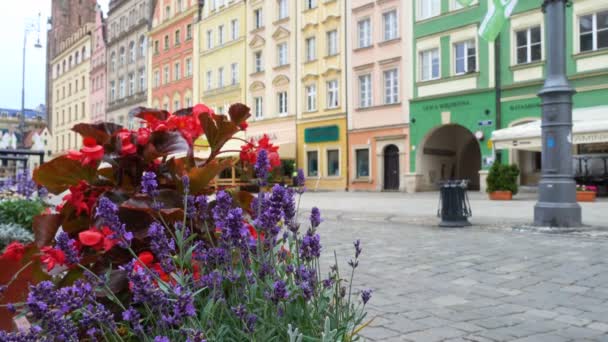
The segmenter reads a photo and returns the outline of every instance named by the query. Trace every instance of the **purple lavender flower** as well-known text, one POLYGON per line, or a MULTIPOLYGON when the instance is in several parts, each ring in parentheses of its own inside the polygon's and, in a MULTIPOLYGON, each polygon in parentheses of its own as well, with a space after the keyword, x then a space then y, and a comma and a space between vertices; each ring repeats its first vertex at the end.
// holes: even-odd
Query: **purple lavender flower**
POLYGON ((6 307, 9 312, 13 314, 17 312, 15 305, 12 303, 8 303, 6 307))
POLYGON ((273 285, 273 291, 271 296, 270 297, 271 300, 276 304, 281 301, 286 299, 290 296, 286 288, 286 283, 281 280, 277 280, 273 285))
POLYGON ((302 292, 302 295, 305 300, 310 300, 314 294, 314 291, 316 287, 317 281, 316 270, 312 268, 308 268, 303 265, 296 269, 295 277, 296 283, 300 288, 302 292))
POLYGON ((141 181, 141 192, 145 194, 147 194, 152 197, 156 197, 159 193, 158 188, 158 184, 156 176, 157 175, 153 172, 143 172, 142 178, 141 181))
POLYGON ((327 289, 333 286, 334 282, 332 278, 327 278, 322 281, 323 285, 323 288, 327 289))
POLYGON ((266 185, 270 167, 270 163, 268 157, 268 152, 262 148, 258 153, 256 162, 254 166, 255 173, 260 183, 260 185, 264 186, 266 185))
POLYGON ((286 223, 291 223, 294 219, 296 212, 295 197, 294 190, 290 188, 286 188, 282 200, 282 204, 283 216, 286 223))
POLYGON ((182 183, 184 189, 184 193, 188 193, 189 192, 190 184, 190 180, 188 175, 185 175, 181 177, 182 183))
POLYGON ((132 232, 126 231, 125 225, 120 222, 118 215, 118 206, 106 197, 101 197, 98 202, 95 217, 100 220, 101 225, 106 225, 114 232, 109 238, 119 240, 118 245, 124 248, 127 248, 133 238, 132 232))
POLYGON ((239 248, 246 250, 248 245, 248 231, 243 223, 242 210, 241 208, 234 208, 229 210, 224 222, 224 226, 222 228, 222 235, 221 237, 225 245, 227 246, 239 248))
POLYGON ((169 273, 175 270, 173 263, 172 254, 175 250, 175 242, 173 238, 168 238, 163 225, 157 222, 153 222, 148 229, 148 236, 150 239, 150 249, 157 259, 159 259, 163 271, 169 273))
POLYGON ((364 306, 371 298, 372 294, 372 290, 370 289, 366 289, 361 292, 361 298, 363 302, 364 306))
POLYGON ((231 311, 240 319, 244 319, 247 313, 246 307, 243 305, 241 304, 235 307, 231 307, 231 311))
POLYGON ((264 261, 261 266, 258 273, 260 273, 257 275, 261 278, 272 275, 276 272, 275 271, 271 265, 269 263, 265 262, 264 261))
POLYGON ((195 197, 194 202, 196 207, 198 219, 202 221, 207 220, 208 216, 208 200, 207 196, 202 195, 200 196, 195 197))
POLYGON ((161 318, 162 322, 170 326, 178 326, 182 324, 184 319, 188 317, 192 317, 196 315, 196 311, 194 307, 194 300, 192 294, 184 289, 180 285, 173 288, 174 293, 177 297, 177 299, 172 301, 170 306, 170 310, 166 307, 161 311, 167 311, 162 313, 161 318))
POLYGON ((78 264, 80 262, 80 258, 78 250, 76 246, 76 242, 74 239, 70 239, 68 234, 62 231, 58 235, 56 239, 56 247, 60 249, 65 255, 68 263, 72 265, 78 264))
POLYGON ((303 169, 302 168, 298 168, 297 173, 297 175, 295 179, 295 184, 293 184, 297 187, 301 187, 302 189, 297 190, 300 191, 304 189, 305 183, 306 181, 303 169))
POLYGON ((225 221, 229 211, 232 207, 233 201, 232 203, 232 198, 230 194, 224 191, 219 191, 216 195, 216 202, 214 207, 212 211, 213 218, 215 222, 215 226, 221 229, 225 227, 225 221))
POLYGON ((29 170, 27 168, 22 171, 16 175, 15 179, 16 187, 16 192, 21 195, 29 199, 36 190, 36 183, 32 179, 29 174, 29 170))
POLYGON ((318 227, 322 221, 320 211, 317 207, 313 207, 311 211, 310 220, 312 228, 314 229, 318 227))
POLYGON ((360 240, 356 240, 353 244, 355 248, 355 258, 359 258, 360 255, 362 251, 362 249, 360 245, 360 240))
POLYGON ((252 333, 255 331, 255 327, 257 320, 257 316, 254 314, 248 314, 245 320, 245 330, 250 333, 252 333))
POLYGON ((132 307, 130 307, 122 313, 122 319, 126 322, 130 324, 134 331, 138 334, 143 334, 144 332, 143 327, 141 324, 141 316, 139 312, 135 309, 132 307))
POLYGON ((38 190, 38 197, 41 198, 45 198, 47 197, 49 193, 47 188, 45 187, 40 187, 38 190))
POLYGON ((311 261, 316 258, 320 258, 321 247, 319 234, 314 233, 310 229, 304 237, 303 236, 302 242, 300 248, 300 257, 307 261, 311 261))
POLYGON ((165 336, 157 336, 154 338, 154 342, 171 342, 169 338, 165 336))

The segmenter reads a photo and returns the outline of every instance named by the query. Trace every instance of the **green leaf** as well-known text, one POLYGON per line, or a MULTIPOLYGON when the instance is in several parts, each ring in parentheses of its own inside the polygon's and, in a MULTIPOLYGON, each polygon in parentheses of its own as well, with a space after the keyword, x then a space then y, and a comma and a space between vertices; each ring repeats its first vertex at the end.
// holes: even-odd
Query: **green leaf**
POLYGON ((77 185, 82 179, 90 183, 92 182, 96 174, 96 169, 87 166, 83 166, 79 161, 69 159, 67 156, 61 156, 43 164, 34 171, 33 176, 34 181, 39 185, 44 186, 50 192, 57 195, 63 192, 73 185, 77 185))

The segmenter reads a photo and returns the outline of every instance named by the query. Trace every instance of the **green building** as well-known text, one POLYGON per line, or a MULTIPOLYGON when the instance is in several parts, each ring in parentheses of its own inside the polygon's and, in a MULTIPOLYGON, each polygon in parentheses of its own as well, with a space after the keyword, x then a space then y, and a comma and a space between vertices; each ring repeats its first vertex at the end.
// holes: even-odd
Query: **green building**
MULTIPOLYGON (((540 178, 540 129, 541 105, 537 94, 543 85, 546 55, 545 19, 541 9, 542 0, 520 1, 496 42, 487 43, 476 34, 492 0, 477 0, 471 7, 462 8, 456 0, 414 0, 412 5, 415 16, 413 27, 413 92, 410 104, 411 121, 410 130, 411 137, 410 170, 406 180, 408 191, 424 191, 436 189, 439 181, 452 178, 470 179, 470 188, 484 190, 487 171, 497 156, 504 162, 517 163, 522 170, 521 184, 534 186, 540 178), (495 146, 492 135, 497 129, 521 126, 521 128, 497 131, 502 141, 495 146)), ((596 128, 608 122, 608 2, 592 0, 575 0, 567 10, 567 74, 575 90, 573 120, 580 121, 598 120, 596 128)), ((608 153, 608 126, 605 133, 573 139, 579 153, 589 150, 591 142, 595 153, 608 153)))

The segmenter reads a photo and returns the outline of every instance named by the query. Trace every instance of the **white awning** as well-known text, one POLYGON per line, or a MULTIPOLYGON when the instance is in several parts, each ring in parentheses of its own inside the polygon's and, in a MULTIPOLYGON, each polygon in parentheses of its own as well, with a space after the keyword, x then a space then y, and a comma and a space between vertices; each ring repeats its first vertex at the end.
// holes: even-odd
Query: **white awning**
MULTIPOLYGON (((573 144, 587 144, 608 142, 608 106, 595 106, 597 107, 580 108, 573 110, 573 144)), ((495 131, 491 134, 495 149, 514 149, 534 151, 539 151, 542 149, 541 132, 541 120, 537 120, 531 122, 495 131)))

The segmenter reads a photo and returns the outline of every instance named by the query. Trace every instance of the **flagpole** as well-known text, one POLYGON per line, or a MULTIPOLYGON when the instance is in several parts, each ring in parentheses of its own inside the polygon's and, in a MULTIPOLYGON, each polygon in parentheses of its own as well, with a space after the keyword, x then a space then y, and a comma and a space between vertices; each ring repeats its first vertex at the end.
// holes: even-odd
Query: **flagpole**
POLYGON ((570 0, 545 0, 543 5, 546 21, 546 76, 544 86, 538 94, 542 101, 542 173, 539 185, 539 199, 534 210, 534 223, 538 226, 565 227, 576 227, 581 226, 582 218, 581 208, 576 201, 576 185, 574 178, 572 156, 572 98, 575 91, 570 85, 566 73, 566 6, 570 0))

